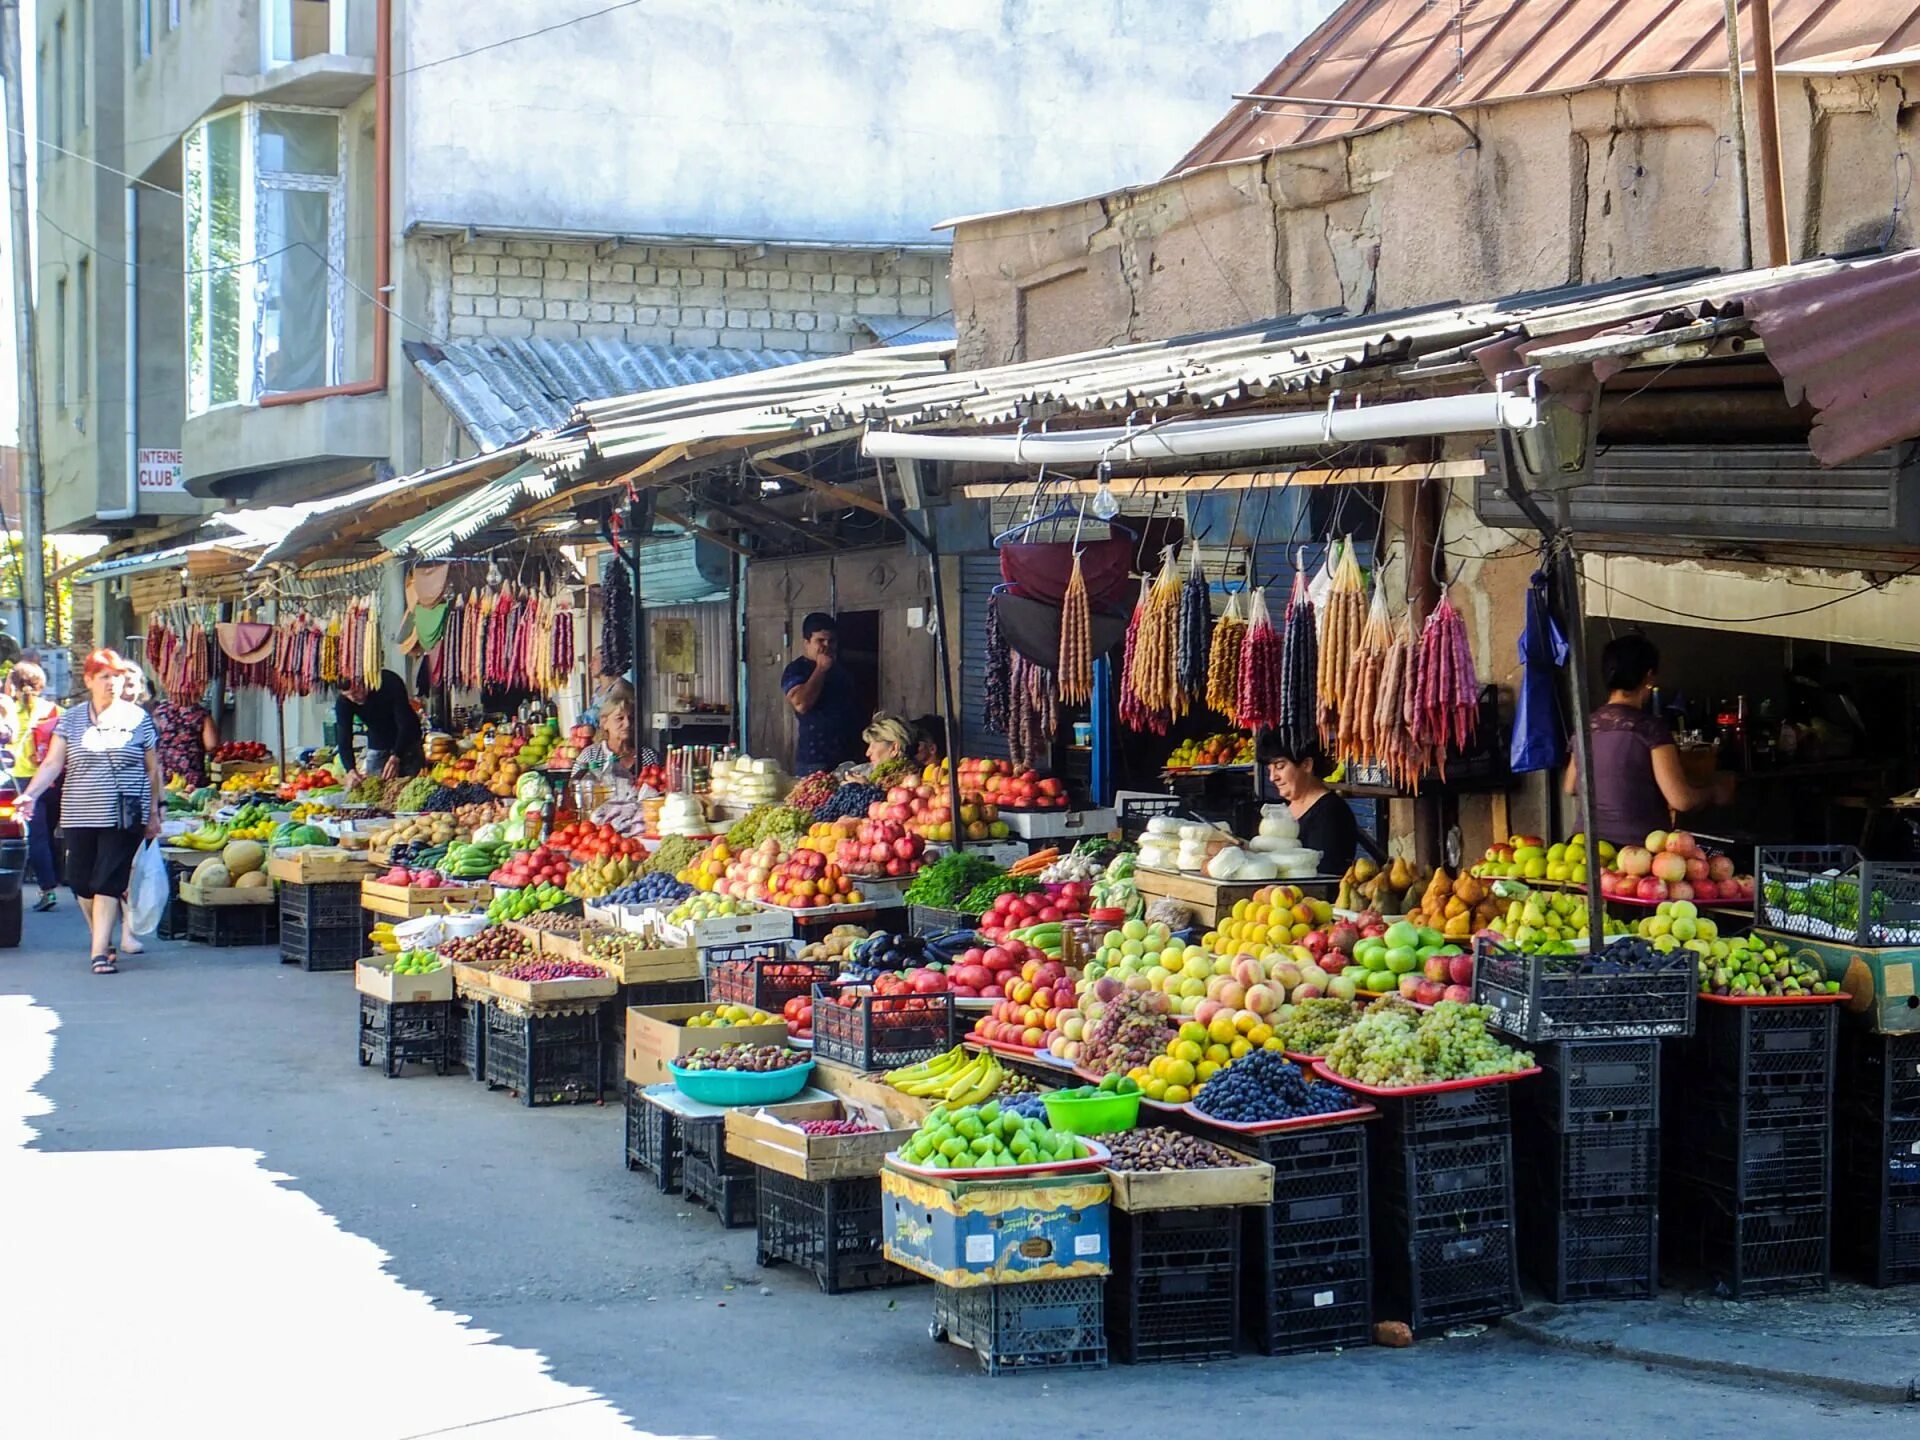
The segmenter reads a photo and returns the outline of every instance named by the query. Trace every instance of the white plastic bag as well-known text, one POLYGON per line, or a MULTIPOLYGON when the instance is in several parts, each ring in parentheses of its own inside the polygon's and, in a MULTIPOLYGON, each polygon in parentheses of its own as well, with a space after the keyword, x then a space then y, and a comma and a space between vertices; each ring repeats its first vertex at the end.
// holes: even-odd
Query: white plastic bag
POLYGON ((170 898, 167 868, 158 844, 152 841, 143 841, 134 858, 127 896, 127 922, 137 935, 150 935, 155 932, 163 917, 170 898))

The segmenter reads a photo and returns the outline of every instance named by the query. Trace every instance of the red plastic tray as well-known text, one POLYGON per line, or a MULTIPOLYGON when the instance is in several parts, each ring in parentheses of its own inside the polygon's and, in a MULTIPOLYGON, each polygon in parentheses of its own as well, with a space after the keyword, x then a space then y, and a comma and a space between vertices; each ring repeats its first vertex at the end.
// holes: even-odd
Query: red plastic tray
POLYGON ((1299 1065, 1305 1066, 1310 1068, 1325 1056, 1283 1050, 1281 1053, 1288 1059, 1299 1065))
POLYGON ((1346 1110, 1268 1122, 1242 1123, 1223 1120, 1197 1109, 1192 1101, 1180 1107, 1196 1120, 1223 1130, 1241 1134, 1259 1135, 1305 1129, 1372 1119, 1378 1115, 1378 1110, 1370 1104, 1362 1104, 1346 1110))
POLYGON ((1770 1006, 1842 1003, 1853 998, 1844 990, 1836 993, 1811 996, 1752 996, 1746 997, 1722 996, 1701 992, 1698 997, 1700 1003, 1737 1007, 1750 1006, 1770 1006))
POLYGON ((1471 1077, 1457 1080, 1402 1087, 1387 1087, 1373 1086, 1337 1075, 1328 1068, 1324 1060, 1318 1060, 1311 1067, 1320 1077, 1357 1093, 1391 1099, 1435 1094, 1518 1080, 1541 1074, 1539 1066, 1495 1076, 1471 1077))
MULTIPOLYGON (((1755 913, 1752 898, 1742 900, 1728 900, 1692 901, 1700 910, 1712 910, 1743 915, 1750 918, 1755 913)), ((1660 904, 1669 902, 1661 900, 1643 900, 1615 895, 1601 895, 1602 902, 1608 904, 1618 904, 1636 909, 1653 910, 1660 904)))
POLYGON ((1072 1068, 1068 1063, 1055 1057, 1044 1047, 1032 1048, 1008 1042, 987 1039, 973 1032, 968 1032, 963 1038, 964 1044, 1013 1058, 1025 1060, 1070 1072, 1072 1068))
POLYGON ((1084 1159, 1023 1166, 988 1168, 951 1168, 945 1169, 917 1166, 901 1159, 898 1151, 887 1153, 886 1162, 903 1173, 931 1179, 1008 1179, 1031 1175, 1081 1173, 1100 1170, 1111 1158, 1111 1152, 1097 1141, 1084 1136, 1078 1137, 1091 1153, 1084 1159))

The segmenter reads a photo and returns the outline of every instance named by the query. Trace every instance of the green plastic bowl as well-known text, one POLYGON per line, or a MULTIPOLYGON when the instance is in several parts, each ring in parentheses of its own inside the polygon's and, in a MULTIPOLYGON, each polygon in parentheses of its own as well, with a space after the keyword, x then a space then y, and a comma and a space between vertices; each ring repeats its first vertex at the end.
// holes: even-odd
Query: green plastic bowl
POLYGON ((691 1099, 716 1106, 729 1106, 773 1103, 792 1098, 807 1086, 815 1063, 810 1059, 804 1063, 769 1072, 688 1070, 669 1064, 676 1087, 691 1099))
POLYGON ((1106 1093, 1090 1097, 1073 1097, 1045 1093, 1042 1097, 1052 1129, 1079 1135, 1097 1135, 1130 1130, 1137 1126, 1142 1095, 1138 1092, 1131 1094, 1106 1093))

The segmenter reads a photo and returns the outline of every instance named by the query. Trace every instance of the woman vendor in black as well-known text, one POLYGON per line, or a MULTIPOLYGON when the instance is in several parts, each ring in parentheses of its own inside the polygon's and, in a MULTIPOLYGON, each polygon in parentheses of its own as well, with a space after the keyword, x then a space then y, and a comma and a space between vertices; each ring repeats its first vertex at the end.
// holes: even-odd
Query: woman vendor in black
POLYGON ((1317 868, 1321 875, 1341 875, 1352 865, 1359 842, 1358 823, 1344 799, 1330 790, 1318 776, 1325 760, 1316 746, 1287 747, 1275 731, 1263 730, 1256 736, 1256 754, 1269 779, 1299 825, 1299 846, 1321 853, 1317 868))

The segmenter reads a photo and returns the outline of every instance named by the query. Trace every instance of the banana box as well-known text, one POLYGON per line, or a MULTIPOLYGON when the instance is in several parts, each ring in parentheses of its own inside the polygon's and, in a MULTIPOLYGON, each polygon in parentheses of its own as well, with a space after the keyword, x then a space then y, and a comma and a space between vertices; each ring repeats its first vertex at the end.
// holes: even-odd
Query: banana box
POLYGON ((907 1174, 888 1161, 881 1171, 883 1248, 889 1261, 941 1284, 959 1288, 1104 1275, 1110 1271, 1110 1185, 1103 1174, 1023 1175, 1006 1179, 962 1180, 907 1174))

